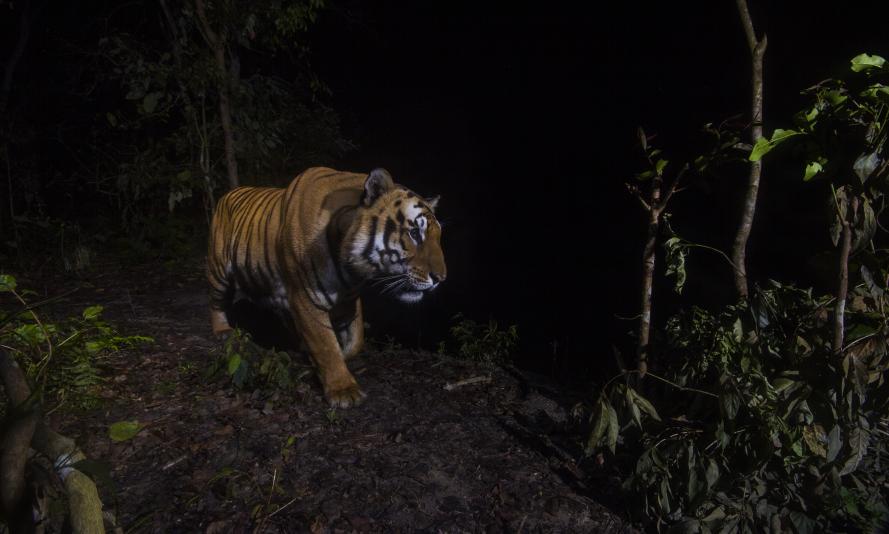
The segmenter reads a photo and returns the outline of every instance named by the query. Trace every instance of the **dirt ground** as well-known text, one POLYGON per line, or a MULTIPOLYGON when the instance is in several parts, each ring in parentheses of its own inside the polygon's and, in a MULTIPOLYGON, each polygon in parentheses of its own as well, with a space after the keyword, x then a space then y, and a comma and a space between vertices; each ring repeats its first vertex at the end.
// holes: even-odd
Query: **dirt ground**
POLYGON ((110 363, 100 411, 79 415, 57 413, 50 418, 53 427, 74 438, 90 458, 110 463, 115 487, 101 485, 102 498, 128 532, 628 532, 634 529, 590 496, 608 494, 605 477, 596 478, 592 461, 584 459, 567 429, 569 404, 558 396, 557 389, 514 370, 484 367, 474 363, 410 350, 370 351, 349 364, 369 397, 359 408, 331 411, 324 401, 318 381, 310 374, 292 395, 267 390, 240 392, 224 381, 206 379, 206 371, 219 344, 211 337, 207 320, 205 284, 199 262, 173 269, 161 265, 107 266, 82 280, 83 287, 63 304, 76 314, 85 304, 105 305, 104 317, 125 333, 152 336, 155 344, 117 354, 110 363), (147 427, 130 441, 115 443, 107 436, 110 423, 136 419, 147 427), (443 386, 474 377, 491 378, 449 390, 443 386))

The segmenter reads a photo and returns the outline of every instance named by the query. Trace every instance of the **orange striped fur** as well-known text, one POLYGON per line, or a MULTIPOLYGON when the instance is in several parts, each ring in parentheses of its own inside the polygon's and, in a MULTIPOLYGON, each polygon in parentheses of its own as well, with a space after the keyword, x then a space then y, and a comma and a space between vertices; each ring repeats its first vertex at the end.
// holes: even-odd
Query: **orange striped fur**
POLYGON ((212 221, 207 267, 210 295, 211 326, 218 336, 232 330, 225 312, 236 298, 244 297, 258 303, 286 310, 315 363, 328 401, 334 406, 347 407, 357 404, 365 397, 344 361, 362 350, 364 341, 363 320, 359 293, 369 282, 405 302, 417 302, 446 278, 446 268, 440 242, 441 228, 433 212, 438 199, 427 200, 394 183, 388 172, 379 168, 366 175, 337 171, 327 168, 310 168, 296 177, 286 189, 246 187, 234 189, 220 199, 212 221))

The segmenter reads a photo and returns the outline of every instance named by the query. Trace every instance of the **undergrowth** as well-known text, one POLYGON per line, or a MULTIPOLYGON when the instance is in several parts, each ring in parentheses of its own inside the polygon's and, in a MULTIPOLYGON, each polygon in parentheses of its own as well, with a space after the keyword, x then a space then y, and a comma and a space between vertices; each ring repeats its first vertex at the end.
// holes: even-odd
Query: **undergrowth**
POLYGON ((50 411, 63 406, 72 409, 90 409, 97 406, 99 399, 97 395, 100 386, 103 382, 102 367, 112 355, 121 350, 154 341, 148 336, 122 336, 115 328, 101 318, 103 307, 97 305, 86 307, 81 314, 52 322, 38 313, 39 307, 47 302, 28 303, 27 298, 35 295, 32 291, 18 288, 16 278, 3 273, 0 277, 0 294, 11 296, 13 312, 0 311, 0 349, 8 350, 16 359, 50 411))
POLYGON ((233 386, 239 389, 247 389, 270 388, 288 390, 313 372, 310 366, 295 362, 288 352, 262 347, 255 343, 248 332, 236 329, 229 334, 208 371, 208 376, 212 378, 226 376, 233 386))
POLYGON ((511 360, 519 339, 517 325, 512 325, 504 329, 500 328, 497 322, 492 319, 486 324, 480 324, 459 314, 453 318, 455 324, 450 329, 450 340, 439 345, 439 353, 452 352, 460 358, 467 359, 489 365, 502 364, 511 360))

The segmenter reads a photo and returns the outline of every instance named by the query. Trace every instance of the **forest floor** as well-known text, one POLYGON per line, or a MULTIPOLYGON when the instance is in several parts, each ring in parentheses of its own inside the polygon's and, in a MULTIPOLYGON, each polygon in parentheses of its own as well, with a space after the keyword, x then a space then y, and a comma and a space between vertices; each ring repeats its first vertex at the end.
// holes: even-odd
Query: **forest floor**
POLYGON ((227 380, 208 380, 206 372, 221 346, 209 333, 204 276, 198 261, 172 267, 156 264, 135 266, 106 265, 81 278, 81 289, 54 308, 53 313, 79 314, 86 305, 104 305, 103 317, 125 334, 151 336, 155 343, 117 353, 107 364, 100 408, 86 413, 54 412, 50 425, 77 441, 89 458, 110 464, 113 487, 100 483, 101 497, 127 532, 608 532, 631 532, 633 528, 594 499, 594 495, 607 497, 610 483, 582 453, 568 428, 570 404, 552 387, 519 371, 405 349, 370 350, 349 364, 369 398, 358 408, 333 411, 326 405, 317 379, 311 373, 289 393, 272 390, 239 391, 227 380), (112 442, 107 431, 112 422, 137 420, 146 427, 129 441, 112 442), (475 377, 491 378, 446 391, 444 385, 475 377))

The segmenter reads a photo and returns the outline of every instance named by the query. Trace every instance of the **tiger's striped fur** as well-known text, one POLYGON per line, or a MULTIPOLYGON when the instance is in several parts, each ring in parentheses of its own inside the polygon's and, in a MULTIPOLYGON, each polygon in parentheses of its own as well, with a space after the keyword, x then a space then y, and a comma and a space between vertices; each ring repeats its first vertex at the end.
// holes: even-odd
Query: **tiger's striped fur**
POLYGON ((359 403, 365 396, 344 362, 363 348, 364 330, 359 292, 367 281, 377 280, 403 301, 416 302, 446 278, 446 268, 440 243, 441 227, 433 213, 438 199, 426 200, 394 182, 388 172, 379 168, 367 175, 337 171, 327 168, 311 168, 297 176, 287 188, 237 187, 219 200, 211 227, 207 268, 210 291, 211 325, 217 335, 232 330, 225 313, 237 295, 287 311, 315 363, 328 401, 335 406, 346 407, 359 403))

